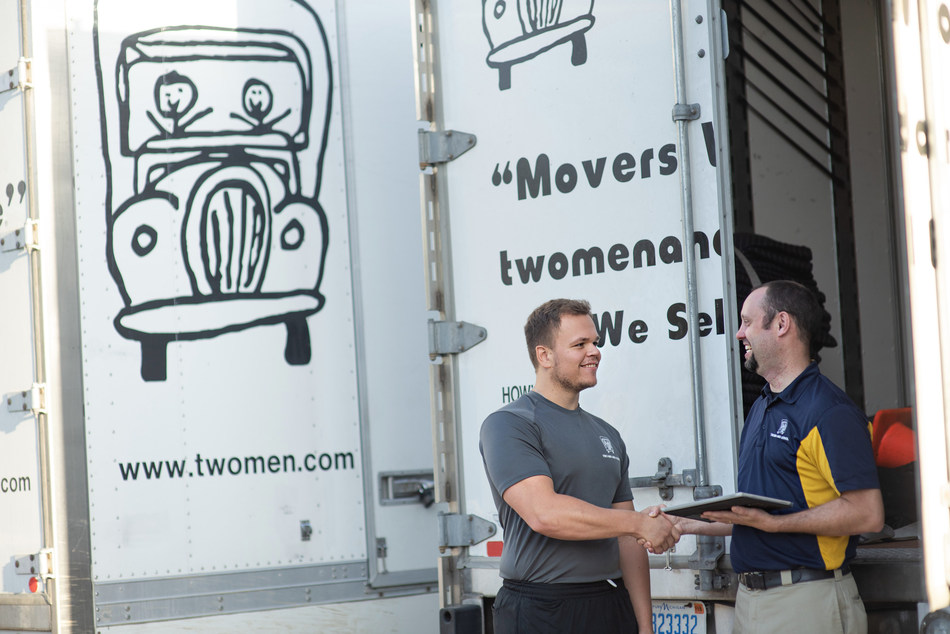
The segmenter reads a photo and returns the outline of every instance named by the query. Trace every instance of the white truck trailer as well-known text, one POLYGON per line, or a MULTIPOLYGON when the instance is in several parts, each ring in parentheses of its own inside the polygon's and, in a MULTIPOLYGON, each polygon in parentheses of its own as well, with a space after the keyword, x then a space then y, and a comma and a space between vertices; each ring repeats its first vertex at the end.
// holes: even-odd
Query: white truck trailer
POLYGON ((410 9, 405 3, 372 6, 326 2, 36 2, 0 2, 2 173, 0 225, 0 393, 0 509, 0 630, 73 632, 138 631, 437 631, 436 508, 426 504, 432 481, 424 291, 418 211, 417 128, 413 105, 410 9))
MULTIPOLYGON (((892 536, 868 538, 853 568, 875 632, 944 631, 948 598, 946 556, 948 523, 944 351, 946 347, 946 218, 950 196, 948 109, 950 13, 946 2, 774 1, 764 0, 617 2, 602 0, 446 2, 418 0, 416 34, 419 118, 430 122, 428 145, 447 148, 423 180, 429 304, 446 321, 473 324, 488 334, 485 341, 433 367, 437 498, 465 521, 440 561, 443 619, 460 627, 479 616, 487 629, 503 540, 478 451, 478 429, 484 417, 532 386, 519 327, 532 308, 551 296, 584 297, 592 303, 604 350, 598 386, 582 395, 582 405, 620 428, 631 456, 631 484, 637 505, 677 504, 735 491, 737 440, 747 406, 758 390, 754 377, 740 372, 736 309, 755 282, 794 278, 820 291, 828 314, 820 365, 869 414, 904 415, 909 460, 880 466, 892 536)), ((731 631, 736 582, 729 563, 729 539, 684 538, 670 556, 651 557, 655 628, 666 633, 731 631)))
MULTIPOLYGON (((798 276, 822 291, 829 317, 821 367, 869 413, 911 407, 917 459, 885 475, 896 538, 861 547, 855 570, 874 632, 942 631, 947 603, 947 445, 942 360, 947 343, 946 219, 950 196, 947 74, 950 34, 948 3, 845 0, 580 0, 371 3, 314 0, 167 2, 12 0, 0 4, 2 174, 0 178, 0 387, 1 631, 102 632, 208 631, 488 632, 503 539, 477 452, 477 431, 485 415, 531 388, 533 377, 519 333, 527 312, 550 296, 585 297, 594 307, 605 353, 600 385, 583 395, 583 406, 617 425, 630 448, 636 505, 685 502, 735 490, 736 444, 751 383, 741 374, 735 340, 737 304, 754 281, 798 276)), ((650 559, 657 632, 729 632, 735 588, 727 540, 683 538, 673 554, 650 559)))

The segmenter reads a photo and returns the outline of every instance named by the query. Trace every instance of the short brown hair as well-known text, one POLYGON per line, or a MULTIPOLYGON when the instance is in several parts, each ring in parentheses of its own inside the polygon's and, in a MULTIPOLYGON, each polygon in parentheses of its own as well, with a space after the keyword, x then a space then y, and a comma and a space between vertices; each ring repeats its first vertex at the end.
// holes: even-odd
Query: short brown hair
POLYGON ((800 340, 807 345, 810 354, 814 355, 820 345, 815 345, 821 338, 820 332, 822 316, 822 309, 814 293, 802 284, 789 280, 776 280, 762 284, 759 288, 765 289, 765 295, 763 299, 764 319, 764 325, 767 327, 778 312, 787 312, 798 326, 800 340))
POLYGON ((535 351, 537 346, 553 347, 554 337, 560 326, 562 315, 586 315, 592 317, 590 305, 586 300, 560 299, 552 299, 537 307, 529 316, 524 326, 525 336, 531 362, 536 370, 539 366, 535 351))

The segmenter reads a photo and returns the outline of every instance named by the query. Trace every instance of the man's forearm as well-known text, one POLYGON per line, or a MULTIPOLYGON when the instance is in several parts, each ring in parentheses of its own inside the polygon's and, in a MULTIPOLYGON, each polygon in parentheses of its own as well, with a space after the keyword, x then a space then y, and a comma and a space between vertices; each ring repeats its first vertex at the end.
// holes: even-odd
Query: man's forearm
POLYGON ((619 537, 620 561, 623 578, 637 618, 640 634, 648 634, 652 632, 652 599, 650 581, 649 559, 645 550, 631 537, 619 537))
POLYGON ((666 517, 649 515, 635 511, 632 502, 615 503, 612 508, 603 508, 571 496, 555 493, 551 479, 545 476, 532 476, 511 486, 502 494, 505 501, 533 530, 548 537, 565 540, 583 540, 602 539, 623 536, 633 536, 642 540, 651 552, 661 552, 674 544, 679 534, 666 517))
POLYGON ((784 532, 805 533, 830 536, 846 536, 881 530, 883 522, 883 506, 880 500, 880 492, 875 489, 847 492, 838 498, 815 507, 795 513, 772 516, 774 520, 771 532, 784 532))
POLYGON ((719 522, 707 521, 698 520, 673 516, 667 516, 681 532, 681 534, 720 536, 727 536, 731 535, 732 529, 731 525, 719 522))
POLYGON ((549 504, 535 511, 531 516, 523 518, 535 531, 556 539, 575 540, 601 539, 622 536, 645 537, 648 532, 647 522, 655 521, 660 518, 651 518, 632 509, 604 509, 569 496, 557 495, 549 504))
MULTIPOLYGON (((786 514, 770 514, 760 509, 744 507, 734 507, 729 511, 712 511, 704 513, 703 517, 727 524, 738 524, 773 533, 781 532, 800 533, 829 536, 845 536, 882 530, 884 516, 882 499, 879 489, 845 491, 840 497, 808 509, 786 514)), ((679 527, 684 532, 690 532, 679 527)))

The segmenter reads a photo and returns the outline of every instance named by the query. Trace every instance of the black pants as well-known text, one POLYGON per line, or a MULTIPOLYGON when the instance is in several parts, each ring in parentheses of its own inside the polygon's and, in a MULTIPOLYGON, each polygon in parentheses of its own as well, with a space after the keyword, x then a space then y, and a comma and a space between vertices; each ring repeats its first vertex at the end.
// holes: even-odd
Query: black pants
POLYGON ((495 599, 493 607, 494 634, 597 634, 601 633, 636 634, 638 629, 635 613, 627 591, 621 579, 616 579, 616 587, 606 581, 576 584, 538 584, 505 580, 495 599))

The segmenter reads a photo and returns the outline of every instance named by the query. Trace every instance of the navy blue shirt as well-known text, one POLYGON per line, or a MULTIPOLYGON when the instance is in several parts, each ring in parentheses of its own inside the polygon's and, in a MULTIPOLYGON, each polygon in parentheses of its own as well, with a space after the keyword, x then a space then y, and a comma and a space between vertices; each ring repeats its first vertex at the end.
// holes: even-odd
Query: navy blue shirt
MULTIPOLYGON (((820 373, 816 364, 812 363, 783 391, 775 395, 767 384, 749 412, 740 439, 738 486, 740 491, 791 500, 792 508, 778 512, 789 513, 814 507, 837 498, 843 491, 879 488, 867 418, 843 391, 820 373)), ((798 533, 767 533, 750 527, 735 525, 732 534, 731 560, 735 571, 780 570, 801 567, 832 570, 854 558, 857 536, 820 536, 798 533)))

